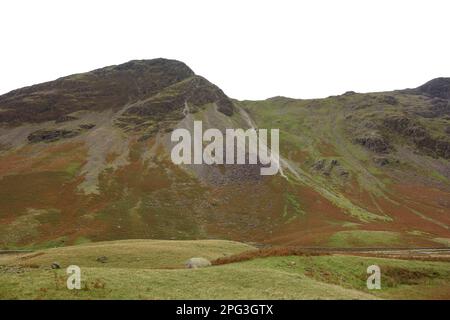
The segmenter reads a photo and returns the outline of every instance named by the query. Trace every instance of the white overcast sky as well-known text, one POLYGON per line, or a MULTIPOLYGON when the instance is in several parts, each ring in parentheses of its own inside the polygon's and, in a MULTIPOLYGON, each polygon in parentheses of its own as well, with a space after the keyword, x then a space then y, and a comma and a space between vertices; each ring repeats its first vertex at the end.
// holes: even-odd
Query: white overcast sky
POLYGON ((40 0, 1 0, 0 8, 0 94, 20 87, 51 80, 56 78, 134 59, 147 59, 162 57, 177 59, 185 62, 196 72, 219 86, 231 97, 241 99, 263 99, 278 95, 300 98, 324 97, 350 90, 361 92, 390 90, 416 86, 435 77, 450 75, 450 1, 442 0, 376 0, 372 1, 358 0, 271 1, 225 0, 98 1, 40 0))

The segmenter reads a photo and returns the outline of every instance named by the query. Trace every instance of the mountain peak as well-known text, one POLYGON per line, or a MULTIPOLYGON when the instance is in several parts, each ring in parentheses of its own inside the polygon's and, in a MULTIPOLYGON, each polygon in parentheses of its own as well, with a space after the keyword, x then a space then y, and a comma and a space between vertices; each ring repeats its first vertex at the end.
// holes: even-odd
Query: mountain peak
POLYGON ((152 96, 165 88, 196 75, 187 65, 179 61, 159 58, 148 60, 132 60, 123 64, 110 66, 83 73, 75 74, 47 82, 15 90, 0 96, 0 123, 15 124, 25 122, 41 122, 55 120, 73 112, 81 110, 99 111, 107 109, 118 109, 127 104, 152 96))
POLYGON ((440 77, 431 80, 420 86, 416 89, 421 93, 432 97, 435 97, 445 99, 450 99, 450 78, 448 77, 440 77))
POLYGON ((98 74, 105 72, 128 72, 133 72, 140 73, 160 71, 174 73, 178 73, 181 77, 192 76, 195 74, 185 63, 177 60, 162 58, 154 58, 156 59, 151 59, 131 60, 122 64, 109 66, 91 71, 98 74))

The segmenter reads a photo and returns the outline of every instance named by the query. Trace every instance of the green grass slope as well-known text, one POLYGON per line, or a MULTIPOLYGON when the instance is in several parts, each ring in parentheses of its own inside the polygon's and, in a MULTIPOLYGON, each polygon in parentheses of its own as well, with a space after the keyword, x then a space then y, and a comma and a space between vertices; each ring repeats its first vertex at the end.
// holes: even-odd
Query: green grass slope
POLYGON ((53 262, 57 262, 64 268, 70 265, 77 265, 81 267, 132 268, 137 269, 141 268, 150 269, 148 268, 162 269, 183 268, 185 263, 189 258, 200 256, 210 260, 254 249, 251 245, 232 241, 218 240, 187 240, 183 241, 171 240, 123 240, 119 241, 114 241, 91 243, 73 246, 54 248, 45 250, 41 250, 18 257, 0 257, 0 263, 8 265, 19 265, 30 266, 35 268, 44 267, 49 267, 53 262), (107 257, 107 263, 101 263, 96 260, 100 257, 107 257))
POLYGON ((412 298, 417 299, 450 298, 450 270, 448 262, 432 262, 365 257, 333 255, 325 256, 299 256, 269 257, 199 269, 179 269, 186 258, 193 256, 202 256, 212 258, 255 249, 245 244, 226 241, 169 241, 132 240, 108 242, 45 250, 26 255, 0 258, 0 299, 375 299, 379 298, 394 299, 412 298), (82 290, 68 290, 66 286, 67 276, 64 269, 52 270, 47 264, 58 259, 63 266, 79 263, 82 274, 82 290), (367 267, 373 264, 379 265, 382 273, 382 290, 370 290, 366 289, 367 267), (104 263, 96 262, 95 257, 106 252, 109 259, 104 263))

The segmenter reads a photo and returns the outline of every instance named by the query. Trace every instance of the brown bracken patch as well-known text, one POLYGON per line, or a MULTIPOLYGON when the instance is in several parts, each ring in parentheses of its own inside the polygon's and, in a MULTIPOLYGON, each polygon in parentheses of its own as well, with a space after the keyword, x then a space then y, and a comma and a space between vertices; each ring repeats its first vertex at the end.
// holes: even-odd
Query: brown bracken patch
POLYGON ((212 261, 212 265, 220 265, 238 262, 251 260, 259 258, 273 257, 286 256, 318 256, 329 255, 329 253, 316 251, 312 250, 301 249, 290 247, 273 247, 269 248, 265 248, 257 250, 246 251, 238 254, 216 259, 217 260, 212 261))

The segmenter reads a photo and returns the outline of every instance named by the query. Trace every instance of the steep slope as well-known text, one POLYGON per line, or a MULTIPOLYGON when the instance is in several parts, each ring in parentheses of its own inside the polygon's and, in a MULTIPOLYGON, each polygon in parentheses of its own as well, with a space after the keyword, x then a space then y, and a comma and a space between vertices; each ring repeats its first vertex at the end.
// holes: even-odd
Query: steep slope
POLYGON ((155 59, 129 62, 13 91, 0 97, 0 242, 3 247, 54 246, 91 241, 137 238, 180 239, 220 238, 247 241, 304 245, 322 245, 443 246, 450 238, 450 188, 449 143, 450 121, 447 79, 438 79, 418 88, 394 92, 363 94, 349 93, 324 99, 300 100, 278 97, 262 101, 232 101, 217 87, 179 61, 155 59), (204 128, 280 128, 282 173, 275 176, 259 176, 259 165, 174 165, 170 158, 171 147, 170 134, 175 127, 193 130, 193 120, 202 120, 204 128))
MULTIPOLYGON (((281 150, 298 170, 302 170, 307 179, 303 179, 301 185, 307 186, 333 201, 334 205, 353 213, 347 202, 357 207, 353 214, 366 222, 342 223, 339 230, 328 239, 333 245, 369 245, 373 243, 381 245, 402 245, 416 243, 418 235, 430 240, 437 233, 447 237, 450 221, 449 183, 450 173, 449 159, 450 145, 449 131, 450 109, 449 101, 423 92, 423 86, 416 90, 365 94, 349 92, 344 95, 315 100, 296 100, 280 97, 257 102, 247 101, 239 103, 248 110, 259 126, 279 127, 282 137, 281 150), (335 201, 326 195, 330 191, 336 194, 335 201)), ((311 204, 310 194, 299 195, 299 203, 311 204)), ((442 87, 442 82, 438 81, 439 90, 431 88, 426 89, 431 92, 439 91, 441 95, 450 87, 442 87)), ((300 222, 297 227, 299 238, 307 231, 300 222)), ((286 241, 286 235, 280 233, 280 241, 286 241)), ((317 203, 312 203, 318 212, 327 210, 319 209, 317 203)), ((327 217, 327 224, 332 224, 332 219, 327 217)), ((312 234, 311 238, 317 238, 318 234, 312 234)))

